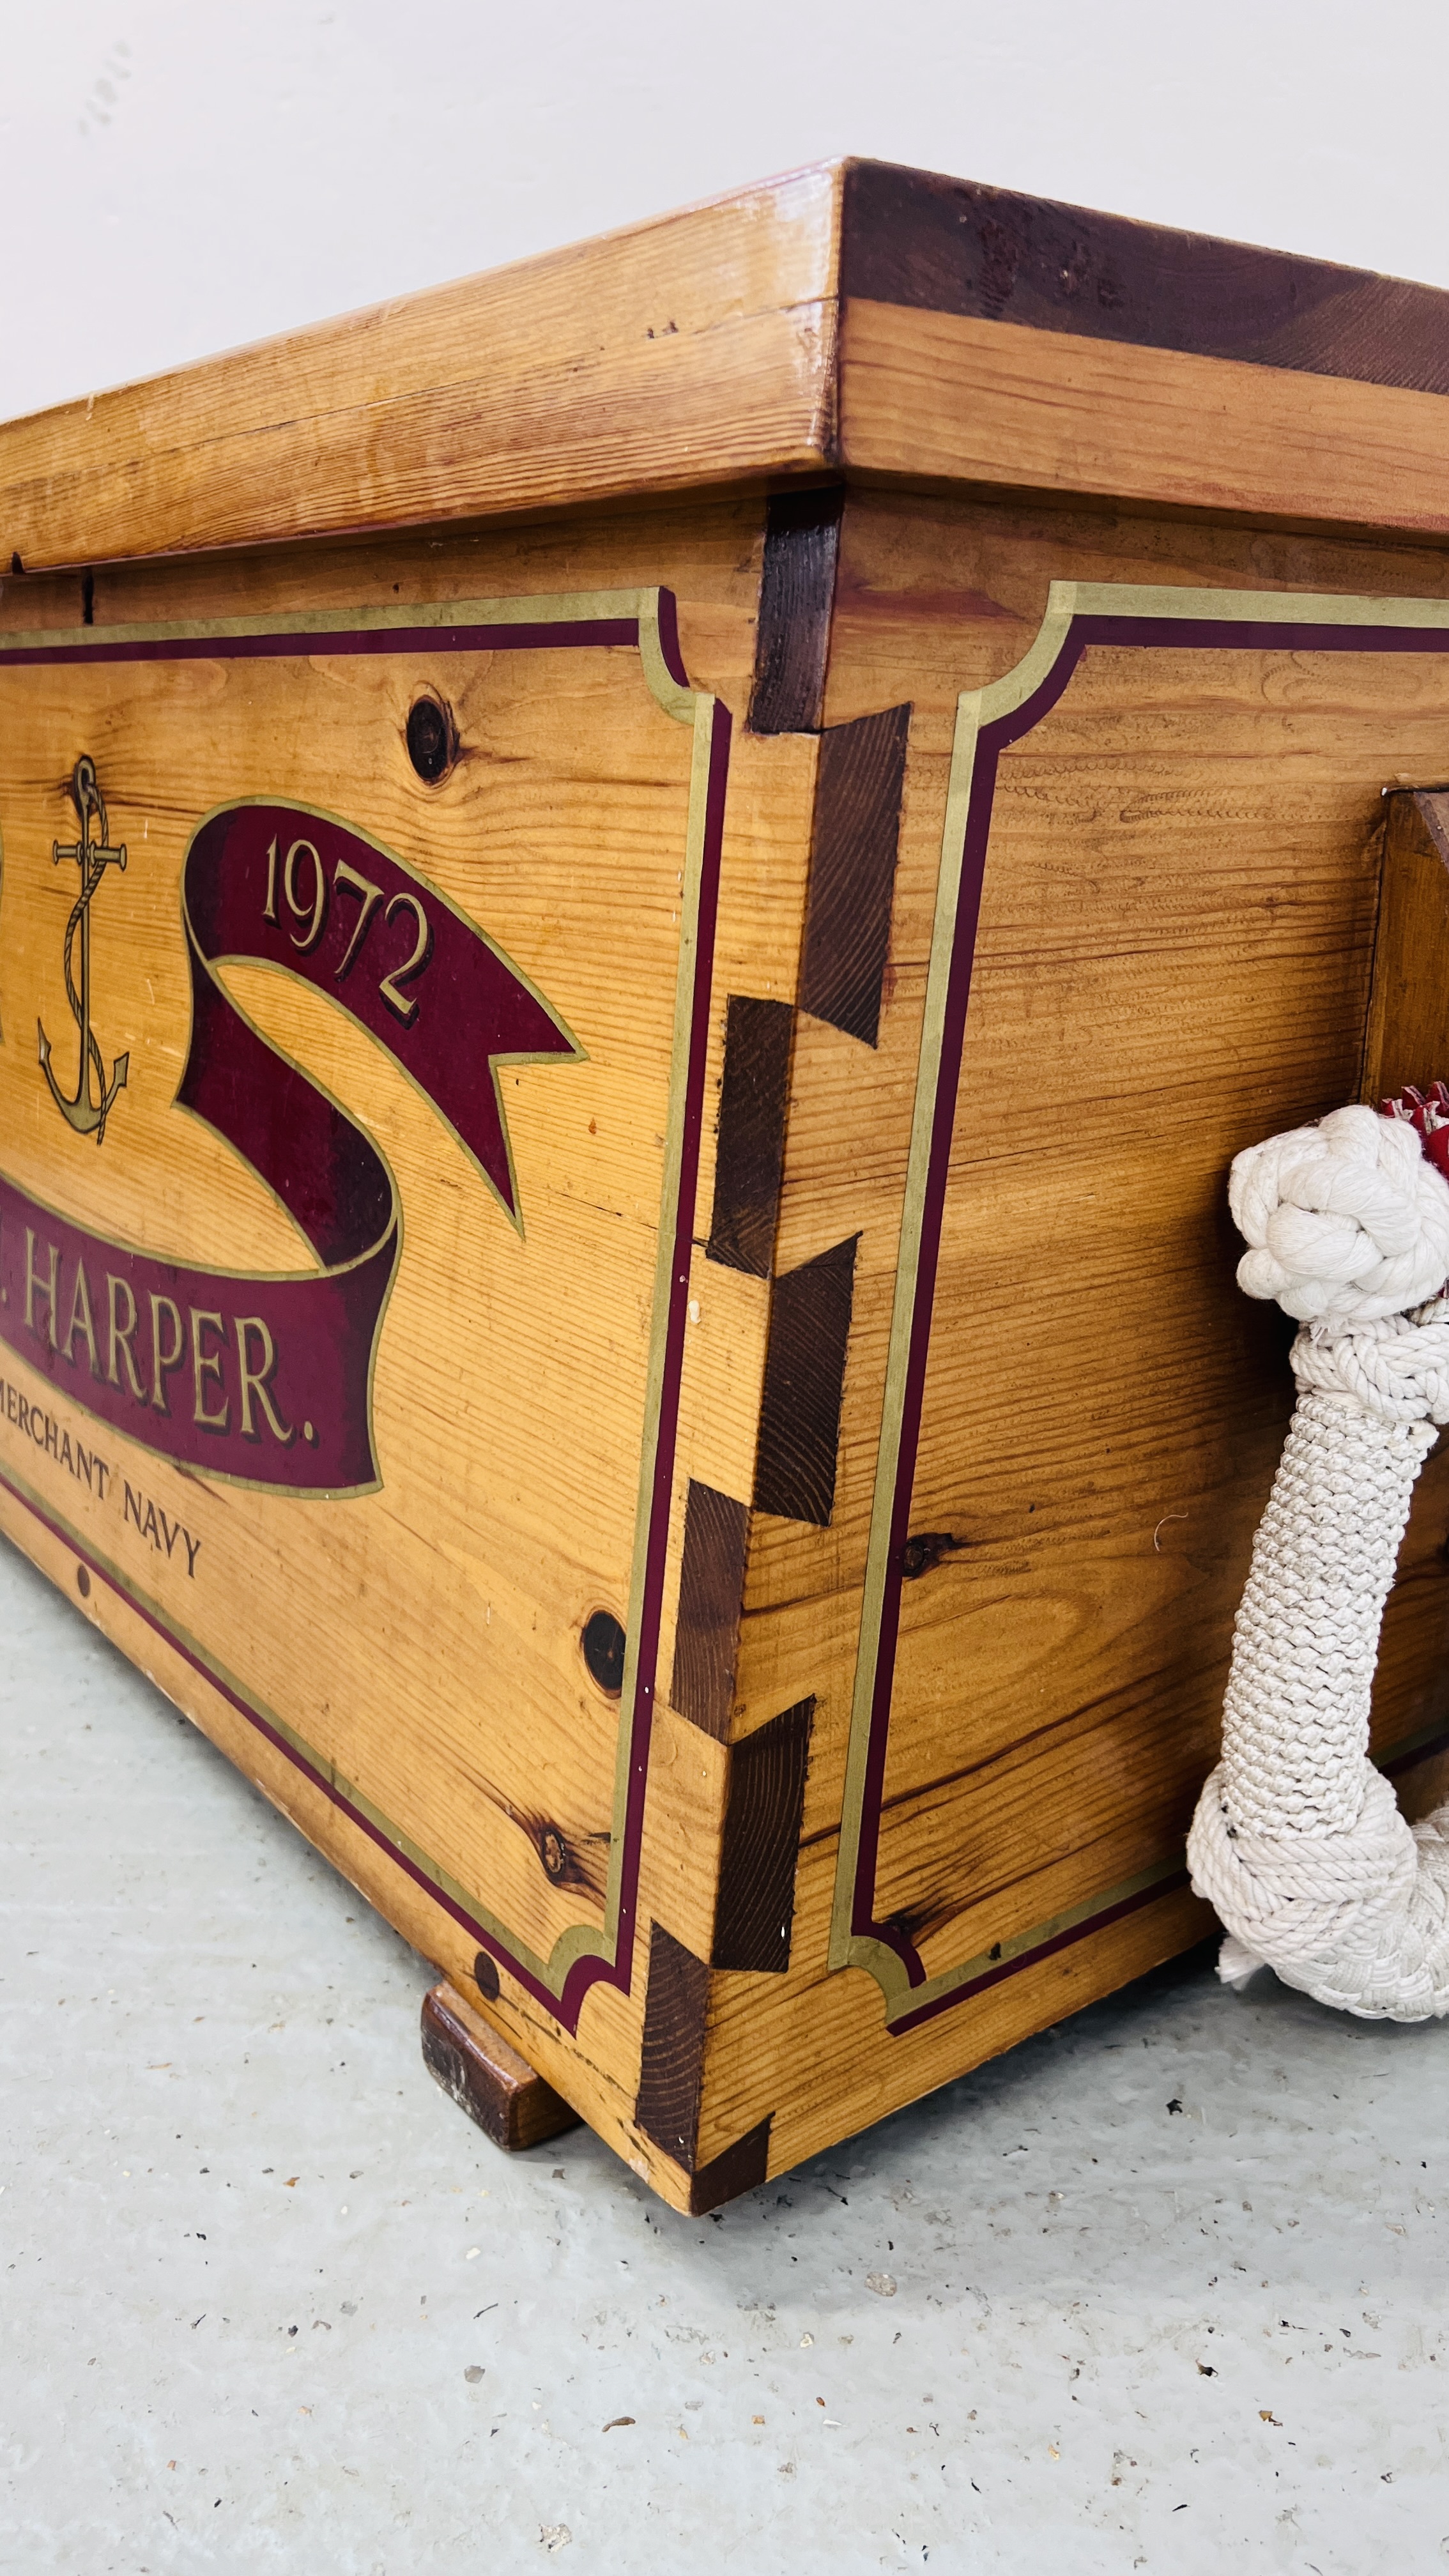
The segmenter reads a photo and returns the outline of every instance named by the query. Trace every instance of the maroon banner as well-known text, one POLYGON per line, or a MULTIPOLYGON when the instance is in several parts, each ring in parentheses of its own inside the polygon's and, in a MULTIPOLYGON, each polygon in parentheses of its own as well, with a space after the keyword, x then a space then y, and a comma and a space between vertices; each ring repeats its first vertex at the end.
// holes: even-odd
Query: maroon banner
MULTIPOLYGON (((235 1148, 284 1206, 317 1256, 321 1271, 285 1278, 176 1264, 110 1240, 51 1210, 0 1174, 0 1338, 48 1376, 55 1390, 154 1451, 200 1471, 297 1492, 363 1492, 379 1482, 371 1419, 372 1357, 401 1239, 395 1187, 384 1159, 359 1124, 255 1029, 211 972, 226 959, 265 961, 325 991, 381 1044, 433 1103, 516 1223, 517 1196, 495 1067, 580 1053, 569 1033, 490 941, 396 857, 334 819, 292 804, 252 803, 225 808, 199 826, 185 858, 182 907, 194 998, 191 1043, 176 1098, 235 1148)), ((111 1115, 112 1151, 125 1122, 111 1115)))

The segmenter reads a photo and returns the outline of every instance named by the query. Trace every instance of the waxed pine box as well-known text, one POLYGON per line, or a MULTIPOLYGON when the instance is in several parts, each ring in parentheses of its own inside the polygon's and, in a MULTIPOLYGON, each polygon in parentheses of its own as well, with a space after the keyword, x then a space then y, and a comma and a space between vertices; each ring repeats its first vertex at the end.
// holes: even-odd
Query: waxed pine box
MULTIPOLYGON (((0 1518, 8 1535, 280 1805, 543 2077, 676 2206, 707 2209, 1110 1989, 1209 1928, 1185 1881, 1183 1832, 1213 1749, 1233 1612, 1291 1399, 1283 1320, 1237 1296, 1222 1184, 1232 1152, 1360 1090, 1388 792, 1449 780, 1449 297, 874 164, 842 164, 0 429, 0 1518)), ((1375 1726, 1412 1802, 1446 1738, 1442 1476, 1424 1476, 1386 1637, 1375 1726)))

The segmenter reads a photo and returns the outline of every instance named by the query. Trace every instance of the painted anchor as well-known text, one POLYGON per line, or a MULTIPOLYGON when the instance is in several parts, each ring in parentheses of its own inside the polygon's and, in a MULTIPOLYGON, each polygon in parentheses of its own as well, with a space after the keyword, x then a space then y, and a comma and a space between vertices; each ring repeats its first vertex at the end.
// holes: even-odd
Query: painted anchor
POLYGON ((52 1068, 50 1043, 38 1019, 39 1061, 57 1105, 70 1125, 82 1134, 95 1133, 98 1144, 103 1141, 107 1117, 118 1092, 127 1084, 129 1052, 116 1057, 107 1086, 103 1060, 90 1024, 90 908, 109 864, 126 870, 127 847, 110 848, 105 803, 92 758, 83 754, 76 762, 70 789, 81 825, 77 844, 65 846, 53 842, 52 863, 73 859, 81 871, 81 890, 67 923, 64 948, 64 970, 67 998, 80 1034, 80 1060, 77 1089, 73 1099, 61 1091, 52 1068), (77 932, 80 940, 80 986, 77 992, 72 963, 77 932), (98 837, 90 838, 93 820, 98 837))

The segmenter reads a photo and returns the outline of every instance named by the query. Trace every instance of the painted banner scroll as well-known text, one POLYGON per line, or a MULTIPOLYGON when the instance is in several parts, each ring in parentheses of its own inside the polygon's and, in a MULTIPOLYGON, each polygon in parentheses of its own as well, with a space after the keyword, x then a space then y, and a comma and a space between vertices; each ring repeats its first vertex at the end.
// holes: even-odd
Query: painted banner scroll
MULTIPOLYGON (((496 1069, 584 1053, 557 1015, 493 943, 393 853, 333 816, 292 802, 227 804, 198 825, 184 859, 182 907, 192 986, 192 1035, 176 1101, 211 1126, 274 1193, 322 1267, 286 1277, 176 1265, 74 1224, 0 1175, 0 1336, 84 1409, 180 1464, 248 1483, 300 1493, 368 1492, 378 1483, 370 1398, 373 1357, 401 1240, 397 1191, 382 1153, 347 1111, 265 1038, 229 996, 214 970, 244 960, 302 979, 337 1002, 395 1059, 462 1144, 512 1223, 521 1219, 496 1069)), ((124 1107, 112 1095, 90 1127, 100 1138, 124 1107)), ((81 1009, 81 1097, 94 1042, 81 1009)), ((41 1031, 41 1061, 49 1069, 52 1049, 41 1031)))

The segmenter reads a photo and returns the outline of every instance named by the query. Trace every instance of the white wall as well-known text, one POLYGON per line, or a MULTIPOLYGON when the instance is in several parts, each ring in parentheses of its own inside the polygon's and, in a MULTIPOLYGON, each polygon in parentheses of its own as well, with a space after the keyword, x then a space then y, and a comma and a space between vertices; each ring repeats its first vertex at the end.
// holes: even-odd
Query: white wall
POLYGON ((1449 43, 1447 0, 1168 0, 742 0, 711 8, 647 0, 556 0, 529 8, 479 0, 0 0, 0 416, 7 416, 276 330, 506 260, 829 154, 866 153, 1449 284, 1449 201, 1442 130, 1449 43))

